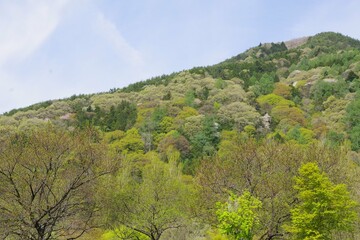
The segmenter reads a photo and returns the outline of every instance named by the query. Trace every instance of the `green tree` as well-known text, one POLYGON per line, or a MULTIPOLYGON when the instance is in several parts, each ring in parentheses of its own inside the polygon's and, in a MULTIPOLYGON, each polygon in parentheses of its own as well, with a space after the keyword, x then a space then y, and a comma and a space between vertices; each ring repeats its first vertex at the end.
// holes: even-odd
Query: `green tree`
POLYGON ((86 129, 81 132, 70 133, 48 126, 25 133, 12 133, 1 139, 0 146, 0 239, 7 239, 47 240, 56 239, 77 239, 94 225, 93 219, 96 215, 96 207, 94 197, 94 187, 99 177, 109 172, 104 168, 107 161, 106 147, 98 143, 97 132, 92 129, 86 129))
POLYGON ((111 106, 110 111, 105 118, 106 126, 106 130, 110 130, 111 131, 116 130, 120 130, 124 131, 130 129, 134 124, 136 120, 137 116, 137 110, 135 105, 127 101, 122 100, 121 103, 115 106, 111 106))
POLYGON ((352 148, 353 150, 358 151, 360 148, 360 137, 359 139, 360 133, 360 125, 359 121, 360 113, 360 97, 356 96, 355 100, 354 100, 350 103, 346 109, 346 116, 345 118, 347 122, 348 128, 348 132, 351 140, 352 148))
POLYGON ((326 99, 332 95, 339 98, 339 97, 343 97, 347 92, 347 86, 344 80, 338 80, 335 82, 331 82, 319 81, 314 84, 311 88, 310 91, 311 97, 314 101, 317 110, 323 110, 323 104, 326 99))
POLYGON ((219 121, 223 128, 229 128, 234 127, 239 130, 241 130, 247 125, 255 125, 259 122, 260 116, 260 115, 256 110, 255 108, 243 102, 234 102, 227 105, 225 105, 220 108, 217 116, 219 121))
POLYGON ((232 239, 237 240, 249 240, 253 239, 254 234, 254 230, 259 223, 258 215, 256 211, 261 208, 262 204, 261 201, 251 195, 250 191, 244 191, 244 193, 239 197, 233 194, 230 195, 229 199, 226 203, 222 203, 218 202, 217 205, 218 211, 217 209, 216 213, 219 223, 219 228, 222 233, 232 237, 232 239))
POLYGON ((256 96, 264 95, 268 94, 272 92, 274 88, 274 84, 275 80, 273 76, 266 73, 260 78, 260 80, 253 86, 252 90, 256 96))
POLYGON ((181 157, 184 158, 189 154, 190 148, 188 140, 178 132, 174 130, 172 130, 163 137, 160 141, 158 146, 158 150, 162 159, 165 160, 167 157, 167 152, 169 148, 173 148, 177 150, 181 153, 181 157))
POLYGON ((360 148, 360 124, 352 128, 351 129, 349 132, 349 136, 351 141, 351 146, 353 150, 358 151, 360 148))
POLYGON ((318 168, 317 164, 311 162, 303 165, 299 170, 298 176, 294 178, 295 182, 294 189, 298 191, 297 197, 299 202, 291 211, 291 225, 286 228, 293 234, 294 239, 332 239, 332 233, 335 231, 351 231, 354 223, 357 217, 355 210, 356 202, 351 199, 345 184, 333 184, 327 175, 318 168))
POLYGON ((178 229, 185 226, 190 207, 196 194, 190 179, 186 182, 181 174, 180 168, 176 166, 177 159, 171 159, 169 164, 161 161, 155 157, 145 167, 141 169, 139 174, 134 174, 134 165, 130 163, 126 163, 126 165, 115 179, 109 179, 109 190, 104 195, 105 199, 102 198, 103 208, 106 212, 109 225, 115 229, 119 229, 119 226, 141 234, 152 240, 158 240, 165 232, 178 229))
POLYGON ((124 154, 127 154, 132 152, 137 153, 143 153, 144 149, 144 143, 141 137, 141 136, 136 128, 132 128, 127 131, 122 139, 117 142, 114 142, 113 145, 115 147, 124 154))
POLYGON ((195 95, 195 91, 193 90, 188 91, 185 95, 185 105, 191 107, 195 106, 194 105, 194 101, 196 96, 195 95))

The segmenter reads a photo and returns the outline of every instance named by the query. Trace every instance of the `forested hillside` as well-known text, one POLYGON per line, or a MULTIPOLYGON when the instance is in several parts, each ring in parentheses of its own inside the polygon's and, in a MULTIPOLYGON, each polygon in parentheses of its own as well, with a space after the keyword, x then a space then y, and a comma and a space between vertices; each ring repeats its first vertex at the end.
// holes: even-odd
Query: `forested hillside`
POLYGON ((51 100, 8 112, 0 116, 0 236, 4 239, 93 239, 105 240, 128 239, 195 239, 199 240, 246 239, 360 239, 359 225, 360 179, 360 41, 336 33, 328 32, 286 42, 261 44, 214 66, 198 67, 132 84, 122 89, 113 88, 109 92, 86 95, 75 95, 67 99, 51 100))

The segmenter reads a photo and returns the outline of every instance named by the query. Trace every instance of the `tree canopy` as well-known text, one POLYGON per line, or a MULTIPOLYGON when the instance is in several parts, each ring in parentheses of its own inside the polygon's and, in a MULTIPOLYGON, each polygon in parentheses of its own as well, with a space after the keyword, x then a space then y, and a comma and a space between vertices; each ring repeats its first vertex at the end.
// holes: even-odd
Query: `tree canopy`
POLYGON ((294 179, 295 181, 294 189, 298 191, 297 195, 299 202, 291 211, 291 224, 288 230, 294 235, 295 239, 332 239, 332 233, 335 231, 350 231, 354 226, 357 216, 355 210, 356 202, 352 200, 345 184, 336 184, 332 183, 326 174, 321 171, 315 163, 310 162, 303 165, 299 170, 299 175, 294 179))

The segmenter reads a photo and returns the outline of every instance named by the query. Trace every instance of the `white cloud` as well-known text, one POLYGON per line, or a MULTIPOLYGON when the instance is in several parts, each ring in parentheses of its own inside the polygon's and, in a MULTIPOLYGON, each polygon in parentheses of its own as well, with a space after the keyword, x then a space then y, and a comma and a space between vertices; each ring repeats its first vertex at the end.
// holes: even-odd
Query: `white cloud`
POLYGON ((24 60, 32 55, 48 38, 58 25, 70 0, 24 0, 20 1, 0 1, 0 27, 1 31, 0 38, 0 113, 10 110, 11 108, 29 105, 32 101, 42 97, 36 91, 39 87, 30 82, 26 83, 26 79, 22 78, 18 78, 18 75, 10 70, 8 66, 17 66, 24 60))
POLYGON ((24 1, 3 1, 0 5, 0 27, 1 31, 0 38, 0 66, 9 62, 10 61, 19 61, 27 57, 39 47, 55 29, 60 19, 64 9, 69 0, 28 0, 24 1))
POLYGON ((321 32, 328 31, 332 31, 339 32, 343 34, 348 35, 355 38, 360 39, 360 29, 358 28, 358 24, 360 21, 360 16, 359 12, 360 6, 360 1, 356 0, 349 0, 345 1, 341 0, 332 0, 330 1, 324 1, 320 4, 314 4, 310 11, 306 13, 301 13, 299 18, 300 18, 298 23, 294 25, 292 33, 293 36, 301 36, 312 35, 321 32))
POLYGON ((96 27, 99 32, 99 34, 109 42, 116 51, 119 56, 127 60, 131 64, 135 66, 143 65, 144 63, 143 57, 139 51, 130 45, 121 33, 117 28, 116 25, 107 18, 100 12, 97 17, 96 27))

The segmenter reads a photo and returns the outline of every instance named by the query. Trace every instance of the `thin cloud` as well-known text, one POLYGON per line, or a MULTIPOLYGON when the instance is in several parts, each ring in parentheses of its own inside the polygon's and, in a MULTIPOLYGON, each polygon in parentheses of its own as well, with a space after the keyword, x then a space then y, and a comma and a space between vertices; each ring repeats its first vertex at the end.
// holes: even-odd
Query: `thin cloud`
POLYGON ((15 107, 23 105, 28 105, 29 99, 35 100, 39 98, 39 94, 27 94, 33 86, 27 86, 25 79, 19 78, 6 67, 10 64, 18 65, 21 61, 30 57, 38 48, 42 46, 57 27, 64 13, 65 8, 70 1, 68 0, 54 0, 50 1, 44 0, 27 0, 23 1, 0 1, 0 27, 1 31, 0 38, 0 113, 15 107))
POLYGON ((10 61, 18 61, 24 59, 36 50, 47 38, 54 30, 59 22, 64 9, 69 0, 54 0, 50 1, 44 0, 29 0, 25 1, 5 1, 0 4, 0 28, 2 32, 0 36, 0 66, 9 62, 10 61))
POLYGON ((108 41, 121 57, 127 59, 128 62, 136 66, 139 65, 143 65, 144 61, 140 52, 129 44, 118 29, 115 24, 108 19, 100 12, 97 17, 96 25, 99 32, 101 36, 102 36, 108 41))

